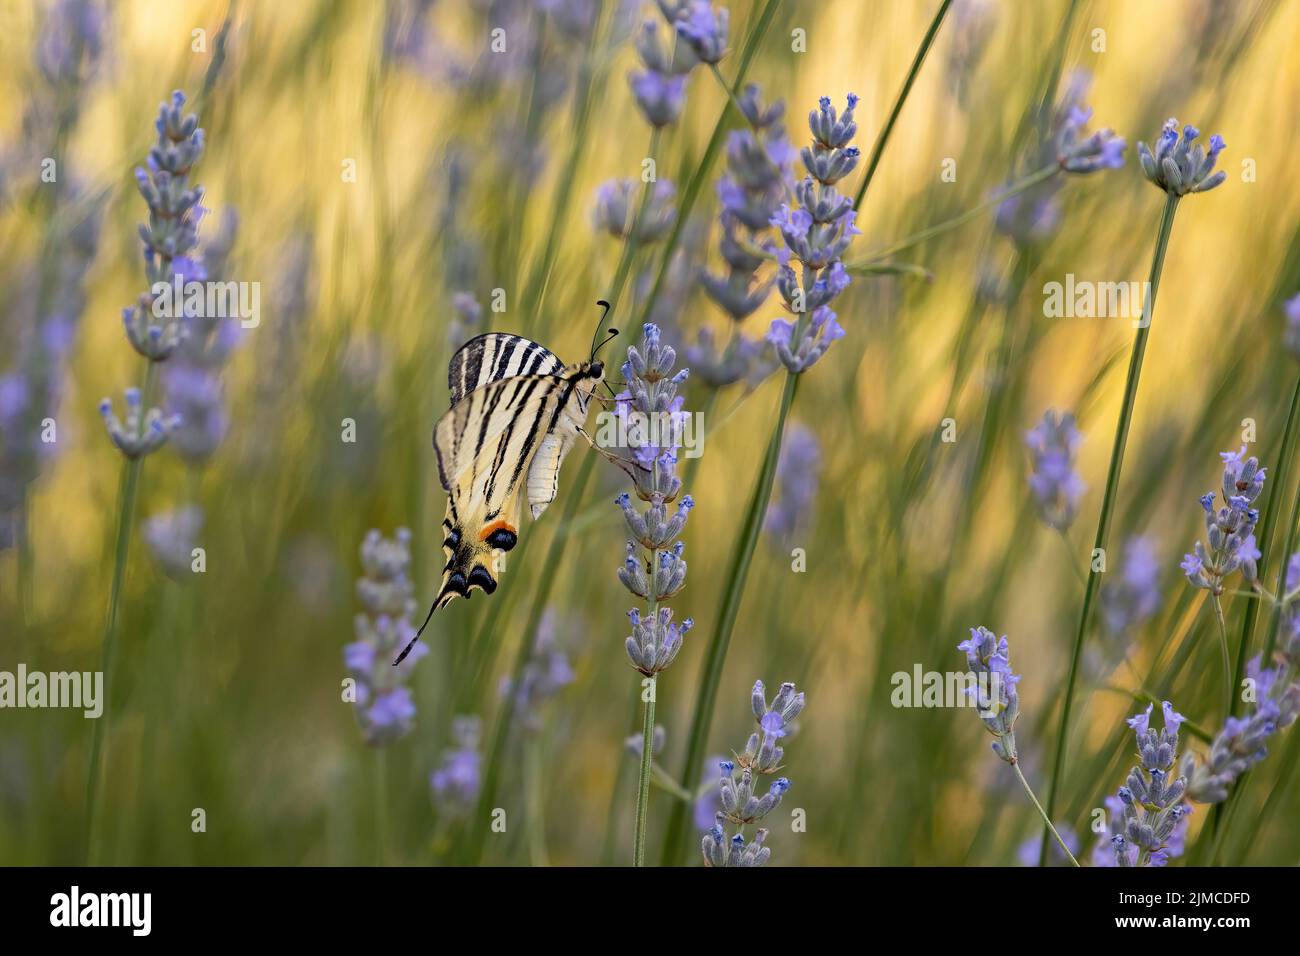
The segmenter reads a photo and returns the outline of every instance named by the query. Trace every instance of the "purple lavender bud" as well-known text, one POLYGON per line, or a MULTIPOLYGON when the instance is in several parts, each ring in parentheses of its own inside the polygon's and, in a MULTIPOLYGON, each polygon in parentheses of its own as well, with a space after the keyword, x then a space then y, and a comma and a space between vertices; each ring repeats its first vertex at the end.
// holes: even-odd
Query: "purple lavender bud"
POLYGON ((821 456, 820 446, 813 432, 799 423, 793 423, 785 433, 776 471, 776 493, 765 516, 765 529, 775 535, 790 536, 803 527, 817 493, 821 456))
POLYGON ((979 716, 986 729, 997 738, 993 748, 1000 758, 1009 763, 1015 763, 1018 757, 1014 733, 1014 728, 1019 712, 1017 685, 1021 677, 1012 673, 1009 661, 1009 643, 1007 637, 997 638, 994 633, 981 626, 970 630, 970 637, 956 647, 966 654, 968 667, 975 680, 966 688, 966 692, 978 709, 979 716))
POLYGON ((1285 327, 1283 337, 1283 344, 1285 348, 1293 357, 1300 359, 1300 292, 1284 302, 1285 327))
POLYGON ((401 666, 393 667, 391 662, 414 635, 415 629, 410 619, 415 610, 413 585, 409 578, 411 534, 407 529, 398 529, 393 539, 383 538, 377 530, 370 530, 360 548, 363 574, 356 584, 357 597, 363 609, 354 619, 356 642, 345 647, 344 661, 356 686, 354 712, 364 739, 372 746, 384 745, 405 735, 412 728, 415 714, 414 703, 406 684, 417 661, 429 652, 425 644, 416 644, 401 666))
POLYGON ((1086 486, 1075 471, 1075 461, 1081 436, 1075 425, 1073 414, 1060 415, 1049 409, 1039 424, 1025 435, 1025 443, 1030 452, 1032 463, 1029 485, 1041 518, 1048 526, 1062 531, 1068 529, 1076 514, 1078 502, 1086 486))
POLYGON ((503 679, 500 686, 500 697, 514 697, 515 712, 526 732, 535 733, 541 732, 544 715, 543 708, 576 678, 560 634, 571 634, 574 629, 570 622, 563 621, 553 607, 546 607, 541 618, 534 638, 532 651, 517 687, 509 675, 503 679))
POLYGON ((479 750, 481 734, 481 720, 475 716, 459 716, 454 719, 451 733, 453 746, 444 751, 439 765, 430 776, 431 797, 438 812, 452 819, 461 819, 474 809, 482 783, 482 755, 479 750))
POLYGON ((1134 729, 1140 764, 1131 769, 1125 783, 1114 796, 1105 800, 1107 829, 1093 854, 1096 865, 1138 866, 1161 866, 1182 852, 1190 808, 1182 802, 1187 789, 1187 777, 1172 770, 1177 762, 1178 730, 1184 719, 1167 701, 1162 703, 1163 727, 1159 731, 1151 726, 1152 705, 1126 721, 1134 729))
POLYGON ((680 115, 684 105, 686 77, 660 73, 652 70, 630 72, 629 82, 638 108, 648 123, 656 127, 662 127, 675 122, 680 115))
POLYGON ((684 39, 699 60, 708 64, 717 64, 726 53, 729 33, 729 11, 726 7, 714 8, 708 0, 692 0, 684 15, 680 14, 676 22, 676 28, 680 37, 684 39))
POLYGON ((1065 121, 1057 134, 1056 157, 1061 168, 1070 173, 1085 174, 1106 168, 1120 168, 1124 165, 1123 154, 1126 144, 1123 138, 1119 137, 1107 128, 1089 135, 1084 135, 1084 130, 1091 117, 1091 109, 1073 105, 1068 108, 1065 121))
POLYGON ((1144 143, 1138 144, 1138 156, 1144 174, 1149 181, 1169 194, 1180 197, 1192 193, 1209 191, 1222 183, 1227 177, 1223 171, 1214 172, 1218 155, 1226 146, 1221 136, 1215 134, 1210 137, 1208 151, 1194 141, 1201 135, 1192 125, 1185 126, 1180 140, 1177 120, 1172 118, 1164 125, 1154 151, 1144 143))

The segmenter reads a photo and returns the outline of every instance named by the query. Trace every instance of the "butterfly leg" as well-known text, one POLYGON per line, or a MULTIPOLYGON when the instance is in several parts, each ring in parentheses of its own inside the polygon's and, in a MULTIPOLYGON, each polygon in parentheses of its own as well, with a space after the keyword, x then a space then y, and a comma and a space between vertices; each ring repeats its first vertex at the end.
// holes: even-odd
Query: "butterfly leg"
POLYGON ((610 452, 599 445, 583 428, 579 427, 577 431, 589 444, 591 448, 630 476, 634 477, 633 464, 626 459, 610 452))

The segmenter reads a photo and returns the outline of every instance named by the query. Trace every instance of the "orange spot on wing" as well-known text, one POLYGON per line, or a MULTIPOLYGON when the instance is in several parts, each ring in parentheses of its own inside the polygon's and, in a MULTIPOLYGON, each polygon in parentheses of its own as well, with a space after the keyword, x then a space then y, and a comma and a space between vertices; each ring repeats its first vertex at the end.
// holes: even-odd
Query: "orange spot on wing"
POLYGON ((517 536, 517 529, 504 520, 499 520, 485 526, 480 533, 480 541, 486 541, 488 537, 496 531, 504 529, 517 536))

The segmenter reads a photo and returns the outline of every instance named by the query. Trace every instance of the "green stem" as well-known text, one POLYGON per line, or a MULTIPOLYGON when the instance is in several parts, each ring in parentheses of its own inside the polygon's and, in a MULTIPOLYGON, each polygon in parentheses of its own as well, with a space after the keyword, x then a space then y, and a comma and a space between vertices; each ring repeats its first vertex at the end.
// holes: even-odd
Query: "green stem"
POLYGON ((1073 546, 1066 531, 1061 528, 1057 528, 1059 538, 1062 542, 1067 554, 1069 566, 1077 581, 1082 584, 1086 584, 1084 575, 1077 562, 1077 558, 1073 550, 1073 546))
MULTIPOLYGON (((722 607, 706 654, 690 730, 686 755, 678 779, 687 780, 702 763, 723 666, 743 594, 748 572, 770 498, 787 416, 795 394, 799 376, 788 371, 777 415, 738 541, 730 563, 722 607)), ((677 802, 672 809, 667 826, 661 859, 662 865, 671 865, 684 855, 688 807, 677 802)))
POLYGON ((726 81, 716 63, 709 64, 710 71, 713 75, 720 86, 726 94, 738 114, 750 125, 749 118, 744 111, 736 90, 730 85, 726 81))
MULTIPOLYGON (((1237 865, 1244 863, 1244 855, 1254 843, 1265 822, 1269 819, 1280 803, 1294 792, 1289 786, 1296 767, 1300 762, 1300 735, 1291 733, 1286 752, 1282 759, 1274 785, 1260 811, 1250 816, 1250 829, 1243 840, 1239 841, 1242 848, 1237 865)), ((1243 775, 1235 792, 1244 784, 1246 775, 1243 775)))
POLYGON ((522 314, 525 325, 536 321, 558 250, 561 225, 566 218, 575 182, 578 163, 585 154, 589 145, 586 132, 591 112, 591 91, 597 84, 592 63, 604 39, 608 25, 613 19, 606 8, 600 15, 600 25, 592 31, 588 54, 579 67, 573 114, 575 118, 569 152, 559 179, 542 256, 532 273, 522 301, 523 307, 522 314))
POLYGON ((634 866, 642 868, 645 864, 646 836, 652 763, 653 736, 655 713, 655 698, 657 690, 657 676, 650 676, 647 684, 643 683, 642 695, 645 700, 644 714, 642 730, 642 748, 639 771, 634 844, 634 866))
MULTIPOLYGON (((88 864, 94 861, 96 809, 102 771, 104 743, 111 710, 112 688, 112 672, 115 656, 122 595, 129 556, 129 548, 140 476, 144 461, 142 457, 126 461, 119 490, 118 509, 118 522, 115 534, 114 567, 109 602, 101 645, 101 667, 104 690, 104 712, 94 723, 88 772, 85 817, 85 853, 88 864)), ((141 389, 141 407, 143 415, 150 409, 158 373, 156 363, 146 360, 144 379, 141 389)))
POLYGON ((546 845, 544 804, 542 747, 540 737, 530 737, 525 744, 524 761, 527 841, 530 863, 533 867, 548 867, 549 863, 546 845))
MULTIPOLYGON (((654 180, 643 183, 641 200, 631 226, 622 248, 611 288, 606 297, 611 306, 598 325, 593 342, 602 334, 606 323, 611 317, 617 318, 618 313, 617 308, 634 263, 640 244, 639 236, 643 227, 645 215, 652 201, 654 180)), ((657 127, 652 131, 648 150, 651 161, 657 166, 657 156, 662 130, 657 127)))
POLYGON ((1017 763, 1012 763, 1011 765, 1024 789, 1043 820, 1047 829, 1056 840, 1062 850, 1075 868, 1080 865, 1056 829, 1048 815, 1039 802, 1017 763))
MULTIPOLYGON (((623 804, 625 786, 630 776, 623 771, 624 762, 620 760, 616 768, 607 815, 600 859, 601 865, 613 865, 615 859, 619 829, 620 810, 623 804)), ((629 699, 629 709, 626 724, 629 734, 635 734, 637 725, 640 707, 640 694, 638 684, 629 699)))
MULTIPOLYGON (((1111 520, 1116 502, 1123 459, 1134 410, 1144 354, 1154 318, 1157 292, 1179 198, 1168 194, 1162 213, 1150 271, 1148 300, 1145 305, 1143 321, 1135 336, 1122 405, 1115 435, 1095 541, 1094 549, 1105 549, 1111 520)), ((1055 747, 1055 754, 1047 805, 1048 818, 1054 813, 1064 770, 1074 692, 1091 610, 1101 577, 1090 565, 1088 578, 1073 646, 1055 747)), ((1045 862, 1049 834, 1045 829, 1040 848, 1040 866, 1045 862)))
MULTIPOLYGON (((642 308, 639 325, 647 320, 658 298, 669 271, 673 255, 680 241, 686 223, 723 141, 728 114, 733 108, 730 98, 718 117, 702 158, 681 196, 675 221, 664 246, 655 280, 642 308)), ((742 51, 736 77, 731 86, 732 94, 737 93, 742 87, 751 63, 777 9, 779 0, 766 0, 753 29, 749 33, 742 51)))
MULTIPOLYGON (((650 674, 647 683, 642 682, 641 696, 645 704, 642 732, 642 745, 636 807, 634 841, 634 867, 644 867, 649 806, 651 773, 653 766, 654 715, 657 690, 657 674, 650 674)), ((649 594, 647 612, 652 627, 658 628, 659 600, 658 575, 659 559, 658 548, 649 548, 648 564, 650 571, 649 594)), ((652 492, 658 493, 658 467, 651 467, 652 492)))
POLYGON ((1225 686, 1225 698, 1224 713, 1226 717, 1231 715, 1233 707, 1234 690, 1233 685, 1233 674, 1227 635, 1225 616, 1218 595, 1211 593, 1211 600, 1215 614, 1217 626, 1225 686))
POLYGON ((123 585, 129 554, 129 546, 142 459, 133 459, 125 463, 118 498, 118 520, 115 538, 114 567, 108 609, 101 644, 101 670, 104 676, 105 707, 100 719, 94 720, 86 796, 85 840, 87 863, 93 862, 95 812, 101 774, 103 745, 111 710, 111 678, 117 635, 123 585))
MULTIPOLYGON (((487 835, 510 731, 514 721, 517 695, 508 693, 502 700, 501 711, 485 762, 486 770, 471 830, 469 834, 467 862, 473 865, 481 859, 487 835)), ((566 501, 564 512, 549 545, 542 568, 558 568, 563 566, 563 556, 569 537, 565 532, 582 502, 586 486, 593 472, 597 455, 593 451, 585 456, 566 501)), ((512 669, 512 686, 519 687, 532 650, 533 638, 558 575, 547 573, 540 578, 512 669)))
POLYGON ((855 198, 854 209, 860 208, 900 114, 903 106, 919 73, 923 63, 953 0, 943 0, 935 14, 917 50, 903 85, 895 99, 890 115, 877 137, 861 184, 855 198))
POLYGON ((18 623, 23 637, 21 646, 24 659, 30 659, 30 650, 34 644, 32 630, 34 626, 33 573, 33 556, 31 530, 33 508, 32 495, 32 485, 29 481, 22 487, 17 530, 17 577, 19 614, 18 623))
MULTIPOLYGON (((1230 800, 1215 806, 1215 810, 1222 813, 1221 819, 1217 815, 1214 822, 1216 826, 1204 828, 1211 831, 1213 838, 1211 850, 1206 865, 1214 866, 1224 845, 1227 833, 1239 807, 1239 800, 1230 800)), ((1239 794, 1243 780, 1239 778, 1230 795, 1239 794)))
POLYGON ((391 842, 389 838, 387 813, 388 809, 388 795, 386 750, 382 745, 374 748, 375 757, 373 771, 374 795, 374 804, 373 809, 375 825, 376 855, 378 865, 383 866, 389 862, 389 847, 391 842))
POLYGON ((1027 191, 1060 172, 1060 164, 1053 163, 1032 173, 969 210, 957 216, 936 224, 898 241, 889 246, 868 254, 864 259, 846 265, 847 270, 855 274, 861 274, 873 264, 958 227, 976 218, 989 208, 999 205, 1009 198, 1027 191))

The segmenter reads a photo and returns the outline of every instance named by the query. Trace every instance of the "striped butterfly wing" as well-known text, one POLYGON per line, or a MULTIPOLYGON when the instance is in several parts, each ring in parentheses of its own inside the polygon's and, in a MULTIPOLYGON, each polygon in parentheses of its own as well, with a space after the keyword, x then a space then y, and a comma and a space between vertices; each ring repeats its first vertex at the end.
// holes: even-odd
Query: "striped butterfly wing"
MULTIPOLYGON (((544 449, 556 472, 564 451, 557 453, 552 438, 559 437, 562 447, 570 429, 580 427, 591 391, 598 379, 576 365, 551 375, 521 375, 490 382, 466 394, 436 423, 434 441, 440 480, 448 494, 444 547, 447 557, 443 586, 435 605, 441 607, 457 596, 467 596, 475 586, 490 594, 495 590, 500 554, 511 550, 519 540, 517 514, 522 477, 528 471, 530 488, 534 484, 531 466, 544 449)), ((547 469, 546 476, 554 486, 554 477, 547 469)), ((554 496, 553 486, 546 500, 554 496)))
POLYGON ((449 364, 448 383, 451 394, 450 403, 453 407, 470 393, 494 381, 521 375, 557 375, 564 369, 564 365, 556 355, 537 343, 517 335, 497 332, 489 332, 470 339, 453 356, 449 364))

